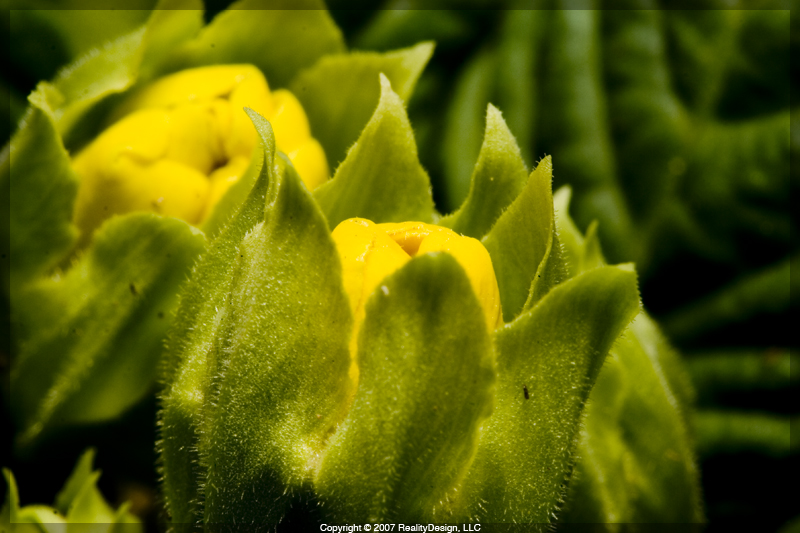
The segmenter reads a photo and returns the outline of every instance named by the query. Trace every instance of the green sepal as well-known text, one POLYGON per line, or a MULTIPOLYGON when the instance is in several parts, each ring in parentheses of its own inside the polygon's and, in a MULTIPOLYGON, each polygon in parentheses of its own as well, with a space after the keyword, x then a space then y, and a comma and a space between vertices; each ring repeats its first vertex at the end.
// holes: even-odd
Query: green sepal
POLYGON ((693 523, 704 521, 701 492, 692 436, 687 421, 685 388, 690 387, 686 375, 678 365, 678 356, 664 340, 653 321, 645 314, 640 314, 614 345, 592 390, 580 441, 574 482, 570 486, 567 511, 564 518, 569 522, 607 523, 614 522, 636 523, 661 522, 693 523))
POLYGON ((202 520, 201 481, 205 475, 199 461, 198 449, 205 402, 205 391, 208 378, 206 370, 209 354, 220 346, 214 341, 218 334, 230 291, 237 262, 230 259, 239 256, 239 244, 258 222, 263 220, 268 188, 275 179, 275 155, 274 136, 269 128, 261 132, 262 138, 266 138, 260 151, 262 158, 261 170, 247 198, 235 215, 225 224, 194 267, 191 278, 180 294, 181 301, 173 326, 168 334, 161 378, 165 388, 161 398, 162 409, 159 414, 161 440, 158 446, 163 473, 163 489, 167 509, 174 523, 192 524, 202 520))
POLYGON ((314 136, 319 140, 325 149, 329 163, 335 167, 344 159, 350 146, 354 143, 371 116, 379 100, 380 88, 375 82, 381 72, 386 75, 402 100, 408 101, 419 77, 433 52, 434 43, 424 42, 410 48, 383 53, 359 52, 324 57, 311 68, 302 72, 292 81, 290 88, 301 102, 309 119, 314 136))
POLYGON ((536 69, 540 61, 540 50, 543 40, 542 35, 546 17, 550 15, 548 11, 533 9, 518 9, 526 4, 523 0, 511 0, 509 7, 503 13, 496 53, 497 64, 494 91, 496 105, 505 112, 509 129, 516 137, 524 161, 532 161, 531 154, 537 114, 536 94, 541 84, 536 69))
POLYGON ((358 389, 347 417, 331 440, 314 484, 324 512, 337 522, 424 522, 434 520, 434 509, 454 494, 453 490, 463 476, 475 450, 480 423, 491 412, 494 377, 494 359, 491 341, 483 313, 462 267, 447 253, 420 255, 384 281, 367 302, 366 316, 359 338, 358 358, 360 371, 358 389))
MULTIPOLYGON (((570 483, 564 520, 568 522, 610 523, 669 522, 691 523, 703 520, 702 501, 692 439, 686 410, 693 400, 693 392, 688 375, 682 367, 678 355, 667 343, 650 317, 642 312, 620 337, 610 351, 590 395, 579 443, 574 478, 570 483)), ((565 241, 565 255, 569 260, 571 275, 594 271, 605 264, 597 233, 598 222, 591 222, 585 238, 575 227, 568 214, 570 190, 566 187, 556 193, 555 203, 559 233, 565 241)))
POLYGON ((320 0, 240 0, 218 15, 195 37, 173 53, 168 63, 170 71, 206 65, 246 63, 253 64, 264 73, 272 87, 286 87, 297 72, 312 65, 321 57, 327 54, 342 53, 346 50, 343 37, 320 0))
POLYGON ((204 246, 203 236, 183 221, 146 214, 132 214, 111 219, 96 232, 93 243, 65 274, 37 280, 20 289, 12 299, 15 333, 19 348, 10 380, 14 410, 21 428, 17 443, 23 446, 29 445, 45 431, 63 425, 104 421, 117 416, 148 392, 156 376, 156 366, 162 350, 161 341, 171 320, 171 315, 177 303, 176 295, 179 285, 184 282, 193 261, 204 246))
POLYGON ((212 209, 207 219, 199 226, 209 239, 215 239, 223 228, 227 226, 245 202, 253 189, 257 180, 260 175, 264 160, 263 148, 259 145, 254 148, 248 167, 235 183, 227 190, 212 209))
POLYGON ((10 255, 7 265, 13 290, 48 272, 60 263, 73 247, 79 232, 72 222, 73 203, 78 191, 78 178, 72 170, 69 156, 60 138, 53 110, 49 104, 47 95, 51 88, 45 84, 41 84, 29 97, 30 106, 11 142, 10 151, 4 151, 0 178, 2 195, 11 194, 0 203, 9 210, 3 220, 3 240, 8 239, 7 249, 10 255))
POLYGON ((60 71, 53 81, 49 96, 60 133, 64 136, 66 145, 71 148, 86 142, 98 134, 103 125, 102 114, 107 110, 97 105, 110 96, 124 92, 143 78, 147 79, 160 69, 164 60, 176 45, 197 32, 202 23, 201 4, 195 0, 162 0, 143 26, 130 33, 121 36, 90 51, 60 71))
POLYGON ((30 79, 50 79, 59 67, 76 59, 102 43, 112 40, 120 35, 132 32, 144 23, 154 2, 149 0, 126 3, 126 9, 113 10, 81 9, 81 1, 61 1, 56 10, 50 3, 26 0, 12 0, 5 3, 4 8, 13 10, 9 26, 9 40, 15 45, 8 50, 13 65, 23 65, 30 79))
POLYGON ((516 137, 523 159, 530 163, 533 148, 538 105, 536 100, 542 84, 537 68, 551 11, 541 10, 519 9, 524 3, 511 0, 499 16, 500 21, 495 34, 465 62, 454 85, 443 127, 441 147, 441 161, 444 181, 442 194, 445 211, 453 211, 464 201, 470 189, 471 162, 475 160, 481 147, 482 120, 487 103, 492 103, 504 112, 509 129, 516 137))
POLYGON ((494 412, 482 429, 481 438, 475 459, 453 505, 453 516, 483 522, 549 523, 553 521, 564 495, 566 482, 572 470, 579 426, 584 404, 611 345, 640 309, 635 273, 629 265, 597 268, 562 283, 514 321, 496 331, 497 369, 496 401, 494 412))
POLYGON ((528 309, 553 287, 567 276, 556 231, 551 187, 552 175, 552 164, 549 156, 542 160, 531 174, 525 187, 518 197, 501 216, 483 240, 484 245, 490 253, 500 292, 504 321, 509 322, 524 309, 528 309))
POLYGON ((579 273, 584 271, 580 266, 580 262, 583 254, 584 244, 584 236, 577 227, 569 213, 569 208, 572 195, 572 188, 568 185, 564 185, 553 194, 554 216, 559 239, 562 245, 563 258, 566 265, 568 277, 572 277, 579 273))
POLYGON ((338 168, 332 180, 317 188, 313 194, 333 229, 344 220, 356 217, 366 218, 376 223, 411 221, 431 222, 435 218, 429 178, 418 159, 415 139, 402 100, 392 89, 387 77, 380 73, 381 96, 377 108, 355 145, 351 147, 345 160, 338 168))
POLYGON ((515 140, 498 109, 489 103, 486 115, 486 127, 483 144, 471 178, 470 190, 464 203, 456 212, 441 219, 439 224, 452 229, 457 233, 479 239, 486 235, 506 208, 515 200, 525 186, 528 177, 528 173, 515 140))
POLYGON ((9 151, 4 151, 0 159, 0 191, 11 196, 0 200, 0 206, 8 210, 1 223, 9 242, 11 277, 15 288, 50 271, 64 260, 75 244, 77 230, 72 223, 73 210, 79 179, 72 170, 69 155, 64 145, 70 148, 99 133, 99 119, 90 113, 103 99, 128 89, 136 82, 140 69, 152 68, 157 62, 155 47, 169 49, 171 44, 185 37, 193 29, 191 12, 168 7, 183 6, 182 2, 164 1, 162 9, 153 12, 146 25, 87 53, 59 73, 52 82, 41 82, 28 99, 30 105, 12 140, 9 151), (82 124, 84 118, 93 125, 82 124))
POLYGON ((196 286, 187 288, 178 322, 181 326, 172 337, 179 342, 166 373, 167 381, 174 377, 164 398, 162 457, 165 469, 165 490, 174 522, 193 523, 199 518, 208 523, 278 523, 293 493, 307 485, 316 459, 335 424, 342 419, 350 387, 348 342, 352 319, 342 283, 338 256, 325 219, 292 167, 281 160, 277 167, 273 164, 274 142, 270 126, 263 118, 249 111, 268 154, 257 187, 268 184, 266 195, 252 193, 239 214, 212 245, 212 256, 202 260, 195 273, 196 286), (261 212, 245 235, 240 231, 249 213, 261 212), (187 446, 196 446, 197 455, 187 454, 187 446), (200 462, 200 487, 198 481, 196 459, 200 462), (207 291, 213 291, 217 297, 211 302, 207 291), (203 332, 182 335, 203 328, 203 332))

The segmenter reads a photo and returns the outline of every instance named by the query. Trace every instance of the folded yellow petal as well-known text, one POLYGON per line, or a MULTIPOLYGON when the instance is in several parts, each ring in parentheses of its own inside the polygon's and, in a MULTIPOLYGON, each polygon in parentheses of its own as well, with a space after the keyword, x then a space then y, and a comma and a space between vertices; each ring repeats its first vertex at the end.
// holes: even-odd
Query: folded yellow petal
POLYGON ((351 360, 350 375, 356 383, 358 378, 357 351, 358 334, 365 317, 365 304, 371 294, 380 288, 383 280, 417 255, 433 252, 445 252, 451 254, 466 271, 472 287, 485 313, 487 326, 490 331, 502 325, 502 318, 499 291, 489 253, 478 240, 458 235, 450 229, 420 222, 410 222, 375 224, 367 219, 356 218, 343 221, 331 232, 342 264, 344 286, 354 318, 354 330, 350 342, 351 360))

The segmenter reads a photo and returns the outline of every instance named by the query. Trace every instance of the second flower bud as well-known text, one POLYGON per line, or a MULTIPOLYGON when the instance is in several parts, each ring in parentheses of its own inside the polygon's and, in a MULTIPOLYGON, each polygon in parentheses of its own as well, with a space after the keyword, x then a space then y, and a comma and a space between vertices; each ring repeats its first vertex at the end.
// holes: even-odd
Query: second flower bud
POLYGON ((74 217, 85 241, 103 221, 113 215, 137 211, 150 211, 198 224, 204 221, 224 194, 245 172, 256 144, 256 134, 243 108, 250 107, 271 121, 275 135, 277 148, 287 154, 308 188, 313 189, 328 178, 328 167, 323 149, 311 135, 308 120, 300 103, 292 93, 286 90, 271 91, 262 73, 252 65, 221 65, 186 70, 163 78, 136 92, 114 113, 118 120, 75 157, 73 165, 81 180, 74 217))

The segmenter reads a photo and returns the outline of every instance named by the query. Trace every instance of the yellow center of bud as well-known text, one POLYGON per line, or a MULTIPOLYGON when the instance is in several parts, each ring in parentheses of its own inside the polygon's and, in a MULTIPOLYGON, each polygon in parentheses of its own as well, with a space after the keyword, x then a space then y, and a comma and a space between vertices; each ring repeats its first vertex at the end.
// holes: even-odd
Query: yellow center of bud
POLYGON ((378 289, 383 279, 400 268, 413 257, 419 254, 441 251, 450 253, 465 270, 475 293, 483 309, 487 325, 490 331, 502 325, 502 317, 499 290, 489 253, 478 240, 458 235, 450 229, 426 223, 414 222, 376 224, 366 219, 355 218, 341 222, 332 233, 342 264, 344 285, 355 321, 350 347, 352 358, 350 373, 355 382, 358 378, 358 369, 356 359, 358 334, 365 315, 365 304, 371 293, 378 289))
POLYGON ((85 239, 109 216, 135 211, 151 211, 180 218, 194 225, 202 222, 231 185, 239 179, 248 167, 253 150, 257 144, 257 135, 243 108, 250 107, 269 120, 273 128, 277 148, 288 156, 308 188, 313 189, 328 178, 328 167, 323 149, 311 135, 308 120, 300 103, 292 93, 286 90, 271 91, 262 73, 252 65, 223 65, 186 70, 163 78, 137 92, 118 109, 116 116, 120 118, 74 158, 73 167, 82 179, 76 203, 75 220, 85 239))

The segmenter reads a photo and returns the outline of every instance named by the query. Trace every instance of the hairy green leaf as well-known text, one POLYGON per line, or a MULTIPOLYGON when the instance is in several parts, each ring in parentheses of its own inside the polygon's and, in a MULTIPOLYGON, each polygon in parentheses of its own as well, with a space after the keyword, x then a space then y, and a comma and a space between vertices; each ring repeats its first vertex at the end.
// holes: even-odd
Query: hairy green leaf
POLYGON ((426 254, 414 259, 384 282, 368 301, 366 317, 359 339, 359 384, 350 412, 332 439, 314 483, 323 507, 337 522, 430 521, 434 519, 434 508, 453 494, 454 487, 464 475, 477 443, 479 424, 490 413, 492 402, 491 388, 494 379, 492 346, 482 311, 463 270, 449 254, 426 254))
POLYGON ((578 451, 580 459, 576 466, 575 481, 570 484, 569 508, 564 520, 595 523, 624 522, 667 522, 690 523, 703 521, 702 500, 694 454, 694 442, 688 427, 685 392, 680 387, 688 387, 688 377, 676 366, 677 356, 664 340, 653 321, 642 313, 617 341, 605 363, 590 396, 578 451))
POLYGON ((290 88, 301 102, 308 116, 314 134, 324 147, 329 163, 334 167, 344 160, 350 148, 357 139, 373 113, 382 91, 377 77, 381 72, 388 78, 402 100, 409 101, 419 76, 433 53, 433 43, 426 42, 407 49, 383 53, 354 52, 346 55, 332 55, 323 58, 312 67, 302 72, 292 81, 290 88))
POLYGON ((168 509, 174 523, 195 523, 203 517, 199 483, 201 479, 198 449, 205 398, 209 354, 220 348, 215 342, 229 299, 234 272, 238 264, 236 260, 240 242, 264 216, 268 188, 275 179, 274 157, 274 138, 269 127, 260 134, 264 139, 261 170, 247 198, 239 210, 221 230, 194 267, 191 279, 181 294, 181 301, 174 324, 168 335, 163 365, 162 379, 165 386, 160 415, 161 435, 160 454, 165 475, 163 488, 168 509))
POLYGON ((54 113, 47 100, 48 86, 43 84, 29 98, 31 105, 11 143, 10 151, 4 152, 0 177, 2 194, 11 196, 4 198, 1 205, 10 209, 6 217, 7 231, 3 232, 4 249, 9 251, 10 259, 2 265, 9 264, 11 287, 17 288, 35 278, 47 273, 62 261, 72 248, 78 236, 78 230, 72 223, 72 208, 78 189, 78 178, 72 170, 69 157, 58 134, 54 113))
MULTIPOLYGON (((226 312, 219 333, 220 349, 206 362, 209 374, 199 456, 207 471, 204 520, 208 523, 267 523, 280 521, 284 503, 309 480, 314 465, 336 423, 343 417, 350 385, 347 373, 350 362, 348 345, 352 319, 343 286, 339 259, 326 221, 291 165, 271 183, 264 219, 242 241, 226 312)), ((266 144, 267 121, 251 112, 251 116, 266 144)))
POLYGON ((13 304, 19 350, 11 376, 13 406, 23 431, 17 443, 28 444, 45 430, 58 425, 104 421, 117 416, 148 392, 156 374, 156 366, 162 349, 161 342, 177 302, 175 295, 180 284, 184 282, 193 261, 204 246, 203 236, 183 221, 146 214, 133 214, 112 219, 98 230, 93 244, 66 274, 33 282, 14 295, 13 304))
POLYGON ((509 322, 524 309, 528 309, 540 298, 563 279, 566 273, 556 232, 551 188, 552 164, 550 157, 545 157, 531 174, 523 191, 497 221, 483 241, 491 256, 500 291, 504 320, 509 322))
POLYGON ((635 274, 628 266, 598 268, 561 283, 513 322, 496 332, 497 366, 496 403, 494 412, 482 430, 477 455, 455 499, 455 515, 467 514, 471 520, 484 522, 548 523, 553 521, 565 491, 564 485, 572 470, 579 423, 584 404, 610 347, 619 334, 640 309, 635 274))
POLYGON ((345 52, 343 37, 320 0, 291 1, 287 0, 240 0, 218 15, 196 37, 175 51, 170 63, 170 71, 203 65, 220 64, 249 63, 261 68, 272 87, 286 87, 297 72, 312 65, 323 55, 345 52))
POLYGON ((458 233, 479 239, 486 235, 503 212, 517 197, 526 184, 528 173, 515 140, 497 108, 489 104, 486 117, 486 128, 483 144, 472 175, 469 193, 463 205, 454 213, 443 218, 439 224, 449 227, 458 233))
POLYGON ((332 179, 316 189, 314 195, 332 228, 344 220, 355 217, 365 218, 377 223, 415 220, 429 223, 435 218, 428 175, 418 162, 416 145, 402 100, 392 89, 388 78, 380 74, 381 97, 374 114, 332 179))

